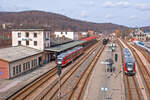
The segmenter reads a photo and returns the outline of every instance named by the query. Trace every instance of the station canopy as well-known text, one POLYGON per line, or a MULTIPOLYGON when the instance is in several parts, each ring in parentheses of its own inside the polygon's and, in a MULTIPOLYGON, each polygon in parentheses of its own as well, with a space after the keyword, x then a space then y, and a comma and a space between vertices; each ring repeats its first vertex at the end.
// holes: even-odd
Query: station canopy
POLYGON ((78 41, 74 41, 69 43, 64 44, 53 47, 47 48, 44 50, 48 51, 57 52, 61 52, 69 49, 82 44, 86 42, 85 41, 79 40, 78 41))

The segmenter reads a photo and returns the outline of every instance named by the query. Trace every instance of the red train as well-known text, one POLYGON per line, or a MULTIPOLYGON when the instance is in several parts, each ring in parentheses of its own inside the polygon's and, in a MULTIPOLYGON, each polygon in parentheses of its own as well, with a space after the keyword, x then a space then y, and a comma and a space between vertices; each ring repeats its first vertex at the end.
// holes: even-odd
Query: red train
POLYGON ((56 63, 57 65, 64 66, 71 62, 75 59, 82 54, 83 54, 84 48, 85 50, 88 46, 89 47, 95 43, 97 37, 95 36, 91 36, 93 37, 89 37, 81 40, 82 41, 86 41, 81 45, 83 46, 79 46, 75 47, 72 49, 62 53, 61 54, 57 56, 56 63))
POLYGON ((135 61, 133 56, 127 48, 125 48, 123 49, 124 57, 124 70, 125 74, 130 75, 135 75, 135 61))
POLYGON ((82 54, 83 54, 83 47, 81 46, 77 46, 79 47, 76 47, 61 54, 57 56, 57 60, 56 61, 57 65, 64 66, 68 64, 69 63, 82 54))

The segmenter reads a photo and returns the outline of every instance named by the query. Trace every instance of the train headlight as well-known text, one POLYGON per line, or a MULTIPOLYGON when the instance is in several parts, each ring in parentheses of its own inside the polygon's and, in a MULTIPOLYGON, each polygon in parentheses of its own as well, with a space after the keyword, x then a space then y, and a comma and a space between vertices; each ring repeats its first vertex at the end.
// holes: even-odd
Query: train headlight
POLYGON ((62 64, 61 60, 60 62, 59 60, 58 64, 62 64))
POLYGON ((127 68, 128 71, 132 71, 132 68, 127 68))

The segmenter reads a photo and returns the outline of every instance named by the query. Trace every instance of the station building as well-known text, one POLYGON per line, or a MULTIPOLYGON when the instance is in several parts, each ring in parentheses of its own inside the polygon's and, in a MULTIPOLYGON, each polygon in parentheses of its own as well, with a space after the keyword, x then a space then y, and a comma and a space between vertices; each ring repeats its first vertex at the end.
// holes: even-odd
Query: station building
POLYGON ((50 62, 51 57, 50 54, 45 53, 45 48, 49 48, 50 46, 50 35, 51 31, 47 29, 12 29, 12 47, 11 47, 0 49, 0 78, 7 79, 9 79, 15 77, 35 68, 47 63, 50 62))
POLYGON ((20 46, 15 46, 17 47, 12 47, 0 49, 0 79, 9 79, 15 77, 24 73, 37 67, 42 65, 42 61, 43 51, 36 49, 28 47, 20 46))

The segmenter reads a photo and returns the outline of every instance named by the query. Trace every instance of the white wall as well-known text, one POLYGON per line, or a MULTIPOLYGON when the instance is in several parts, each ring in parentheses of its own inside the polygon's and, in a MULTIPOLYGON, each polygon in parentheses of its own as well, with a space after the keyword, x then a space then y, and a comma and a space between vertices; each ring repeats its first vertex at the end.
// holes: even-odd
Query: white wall
POLYGON ((21 45, 26 46, 28 46, 26 44, 26 40, 29 40, 29 44, 28 47, 30 47, 41 50, 44 50, 45 47, 50 47, 50 31, 12 31, 12 46, 18 46, 18 41, 21 41, 21 45), (29 32, 29 37, 24 36, 27 35, 24 33, 29 32), (37 46, 34 46, 34 41, 37 41, 37 46), (21 33, 21 37, 19 39, 18 34, 19 33, 21 33), (37 37, 34 37, 34 33, 37 33, 37 37))
POLYGON ((60 37, 65 36, 67 38, 74 40, 76 38, 74 36, 75 32, 55 32, 56 37, 60 37))
POLYGON ((44 43, 45 47, 43 48, 47 48, 50 47, 50 32, 49 31, 45 31, 44 34, 44 43))

